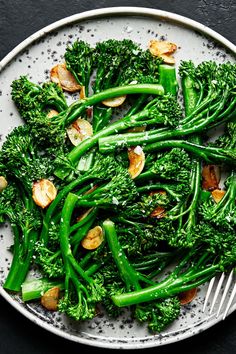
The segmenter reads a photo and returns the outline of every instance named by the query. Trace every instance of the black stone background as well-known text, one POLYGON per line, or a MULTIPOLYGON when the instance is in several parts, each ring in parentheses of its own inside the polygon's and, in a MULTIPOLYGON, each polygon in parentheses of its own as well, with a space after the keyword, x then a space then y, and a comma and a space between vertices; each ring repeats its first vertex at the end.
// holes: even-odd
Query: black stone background
MULTIPOLYGON (((160 9, 183 15, 200 22, 215 30, 236 44, 236 0, 139 0, 135 1, 129 0, 70 0, 66 1, 58 0, 0 0, 0 60, 19 43, 34 32, 55 21, 67 16, 96 8, 119 6, 139 6, 160 9)), ((37 326, 20 314, 4 300, 0 297, 0 354, 34 354, 71 353, 85 352, 98 353, 109 352, 111 349, 96 348, 75 343, 56 336, 37 326)), ((140 353, 144 352, 163 354, 181 353, 202 354, 231 354, 236 353, 236 313, 229 316, 226 320, 195 336, 176 343, 154 348, 139 350, 140 353)))

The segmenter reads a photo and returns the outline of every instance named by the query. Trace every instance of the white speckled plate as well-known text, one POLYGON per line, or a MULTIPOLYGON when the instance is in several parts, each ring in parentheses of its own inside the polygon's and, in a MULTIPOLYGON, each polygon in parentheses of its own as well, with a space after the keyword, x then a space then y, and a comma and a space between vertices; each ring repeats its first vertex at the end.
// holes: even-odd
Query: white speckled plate
MULTIPOLYGON (((27 74, 35 82, 47 81, 50 68, 58 62, 62 61, 66 45, 78 38, 94 44, 98 41, 113 38, 120 39, 129 38, 146 47, 149 40, 155 38, 167 39, 178 45, 178 50, 175 56, 177 66, 181 59, 191 59, 196 63, 211 59, 221 63, 227 60, 235 61, 236 47, 220 35, 208 28, 194 21, 178 15, 153 9, 128 7, 115 7, 90 11, 63 19, 39 31, 24 41, 3 59, 0 63, 0 133, 3 138, 15 126, 22 122, 11 100, 10 93, 10 85, 13 80, 23 74, 27 74)), ((153 347, 175 342, 196 334, 220 321, 222 317, 215 318, 215 313, 209 316, 209 307, 204 315, 202 309, 203 300, 205 296, 207 285, 199 288, 198 295, 191 304, 182 308, 180 318, 163 332, 155 335, 149 333, 144 326, 139 325, 131 320, 128 313, 114 322, 103 314, 93 320, 80 323, 74 322, 57 313, 49 313, 45 311, 37 304, 23 304, 18 296, 11 296, 0 287, 0 293, 8 302, 29 319, 48 330, 58 335, 73 341, 100 347, 129 349, 153 347)), ((4 281, 10 264, 11 256, 8 248, 12 241, 12 235, 9 227, 5 224, 0 230, 0 285, 4 281)), ((230 313, 236 309, 236 303, 231 308, 230 313)))

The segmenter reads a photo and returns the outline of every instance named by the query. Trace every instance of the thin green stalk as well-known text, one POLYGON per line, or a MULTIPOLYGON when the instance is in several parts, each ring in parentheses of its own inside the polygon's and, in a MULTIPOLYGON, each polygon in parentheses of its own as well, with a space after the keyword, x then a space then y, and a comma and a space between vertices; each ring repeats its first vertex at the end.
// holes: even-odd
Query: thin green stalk
POLYGON ((67 114, 65 120, 67 125, 71 123, 83 113, 85 109, 107 99, 129 94, 137 94, 162 95, 164 94, 164 90, 162 86, 158 84, 131 84, 129 85, 116 87, 107 89, 77 102, 73 104, 67 114))
POLYGON ((38 238, 38 234, 37 231, 32 230, 30 233, 27 251, 23 253, 22 250, 22 245, 19 245, 18 251, 13 254, 13 260, 12 265, 9 272, 5 282, 3 286, 5 289, 17 292, 21 290, 21 286, 25 279, 28 273, 30 265, 31 265, 32 257, 34 253, 34 245, 38 238), (15 261, 14 259, 15 257, 16 259, 15 261))
POLYGON ((118 240, 117 235, 115 228, 115 226, 113 222, 109 220, 105 220, 103 224, 104 231, 105 233, 105 237, 108 244, 110 250, 111 250, 113 258, 116 264, 122 279, 125 283, 128 291, 132 289, 140 289, 141 287, 139 283, 140 279, 139 277, 139 273, 132 267, 127 258, 118 240))
POLYGON ((167 64, 163 64, 159 65, 159 83, 163 86, 165 93, 169 93, 173 95, 173 96, 177 96, 178 90, 178 84, 176 76, 176 71, 174 66, 166 65, 167 64))
POLYGON ((153 286, 149 286, 143 289, 134 291, 128 293, 117 295, 112 296, 112 299, 116 306, 120 307, 124 307, 147 302, 162 298, 167 298, 176 295, 181 292, 202 284, 216 273, 218 269, 218 265, 212 265, 202 270, 197 273, 195 279, 192 275, 189 280, 187 272, 186 274, 171 280, 171 283, 167 277, 166 281, 160 283, 153 286), (191 284, 188 282, 194 278, 196 282, 191 282, 191 284))
POLYGON ((202 159, 207 162, 217 162, 222 163, 227 162, 234 163, 234 157, 226 153, 230 153, 226 149, 200 145, 199 144, 184 140, 164 140, 166 141, 161 141, 149 144, 144 147, 144 152, 150 152, 157 151, 170 148, 182 148, 192 153, 196 156, 202 159))
POLYGON ((61 280, 52 281, 44 278, 40 278, 38 279, 33 279, 27 280, 23 283, 21 288, 22 290, 22 300, 25 302, 40 299, 43 294, 50 289, 56 287, 60 288, 60 290, 64 290, 64 282, 61 280))
POLYGON ((83 177, 84 176, 80 177, 70 183, 60 191, 56 198, 54 200, 50 205, 47 210, 46 214, 43 220, 43 225, 40 237, 40 240, 46 245, 47 245, 48 239, 48 233, 50 225, 53 215, 57 209, 57 207, 62 200, 66 197, 69 192, 79 185, 83 184, 91 179, 91 176, 87 176, 83 177))

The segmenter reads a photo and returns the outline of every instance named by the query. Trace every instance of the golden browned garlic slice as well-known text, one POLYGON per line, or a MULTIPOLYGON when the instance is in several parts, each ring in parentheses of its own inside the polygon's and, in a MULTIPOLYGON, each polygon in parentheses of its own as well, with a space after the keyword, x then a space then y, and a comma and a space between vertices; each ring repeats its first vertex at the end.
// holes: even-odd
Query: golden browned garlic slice
POLYGON ((58 115, 58 112, 55 110, 53 109, 49 111, 47 115, 48 118, 51 118, 58 115))
POLYGON ((102 101, 103 105, 105 105, 105 106, 114 108, 119 106, 123 104, 126 99, 126 95, 122 95, 124 96, 120 96, 112 98, 102 101))
POLYGON ((173 56, 164 54, 162 54, 161 57, 166 65, 167 64, 173 65, 175 64, 175 60, 173 56))
POLYGON ((162 206, 157 206, 152 212, 150 215, 150 217, 158 219, 162 218, 166 216, 165 213, 165 208, 162 206))
POLYGON ((81 86, 80 94, 80 98, 81 100, 86 98, 85 90, 85 86, 81 86))
POLYGON ((216 189, 212 191, 211 194, 213 198, 216 203, 219 203, 221 199, 222 199, 225 194, 225 191, 220 189, 216 189))
POLYGON ((40 181, 34 182, 32 190, 32 197, 35 203, 42 208, 44 208, 48 206, 56 197, 57 193, 57 191, 53 183, 47 179, 41 179, 40 181))
POLYGON ((54 287, 45 292, 41 298, 41 302, 42 306, 44 306, 47 310, 56 311, 58 306, 59 296, 60 292, 60 288, 58 287, 54 287))
POLYGON ((141 147, 139 146, 135 146, 137 147, 132 147, 128 149, 129 166, 128 170, 132 179, 136 178, 142 171, 144 167, 145 163, 145 155, 141 147))
POLYGON ((88 121, 84 119, 78 118, 77 120, 70 125, 67 129, 67 134, 71 142, 74 146, 77 146, 80 142, 89 137, 93 135, 93 130, 92 126, 88 121))
POLYGON ((205 190, 211 191, 215 189, 219 189, 220 175, 220 170, 219 166, 215 165, 204 165, 202 169, 202 188, 205 190))
POLYGON ((64 90, 70 92, 75 92, 80 90, 82 86, 78 84, 75 78, 71 72, 66 68, 66 64, 62 63, 58 64, 51 69, 50 73, 51 81, 52 81, 59 85, 64 90))
POLYGON ((153 56, 157 56, 163 59, 164 62, 168 64, 174 64, 175 62, 175 60, 172 55, 176 50, 177 48, 176 44, 167 41, 151 40, 150 39, 149 45, 149 49, 151 53, 153 56))
POLYGON ((4 176, 0 176, 0 192, 1 192, 7 187, 8 183, 5 177, 4 176))
POLYGON ((81 242, 82 247, 88 250, 93 250, 99 247, 103 241, 104 240, 103 229, 99 226, 95 226, 93 229, 89 230, 87 234, 81 242))
POLYGON ((178 297, 179 297, 180 303, 181 305, 185 305, 193 301, 197 294, 197 288, 193 288, 191 289, 180 293, 178 297))

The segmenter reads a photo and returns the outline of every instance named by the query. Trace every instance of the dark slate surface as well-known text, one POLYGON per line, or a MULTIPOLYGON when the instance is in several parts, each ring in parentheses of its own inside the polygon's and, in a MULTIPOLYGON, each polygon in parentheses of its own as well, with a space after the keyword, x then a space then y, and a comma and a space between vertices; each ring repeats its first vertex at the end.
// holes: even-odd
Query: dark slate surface
MULTIPOLYGON (((61 18, 77 13, 97 8, 116 6, 139 6, 156 8, 177 13, 194 19, 212 28, 236 44, 236 34, 235 30, 236 18, 236 0, 230 0, 147 0, 141 1, 117 0, 72 0, 68 1, 44 0, 0 0, 0 60, 12 49, 24 39, 41 28, 61 18)), ((70 342, 45 331, 32 323, 21 315, 4 300, 0 297, 0 354, 44 354, 61 353, 96 352, 107 352, 110 350, 99 349, 70 342)), ((236 314, 234 313, 224 321, 205 331, 193 337, 177 343, 157 348, 147 349, 150 353, 166 354, 175 352, 197 354, 231 354, 236 353, 236 314)))

